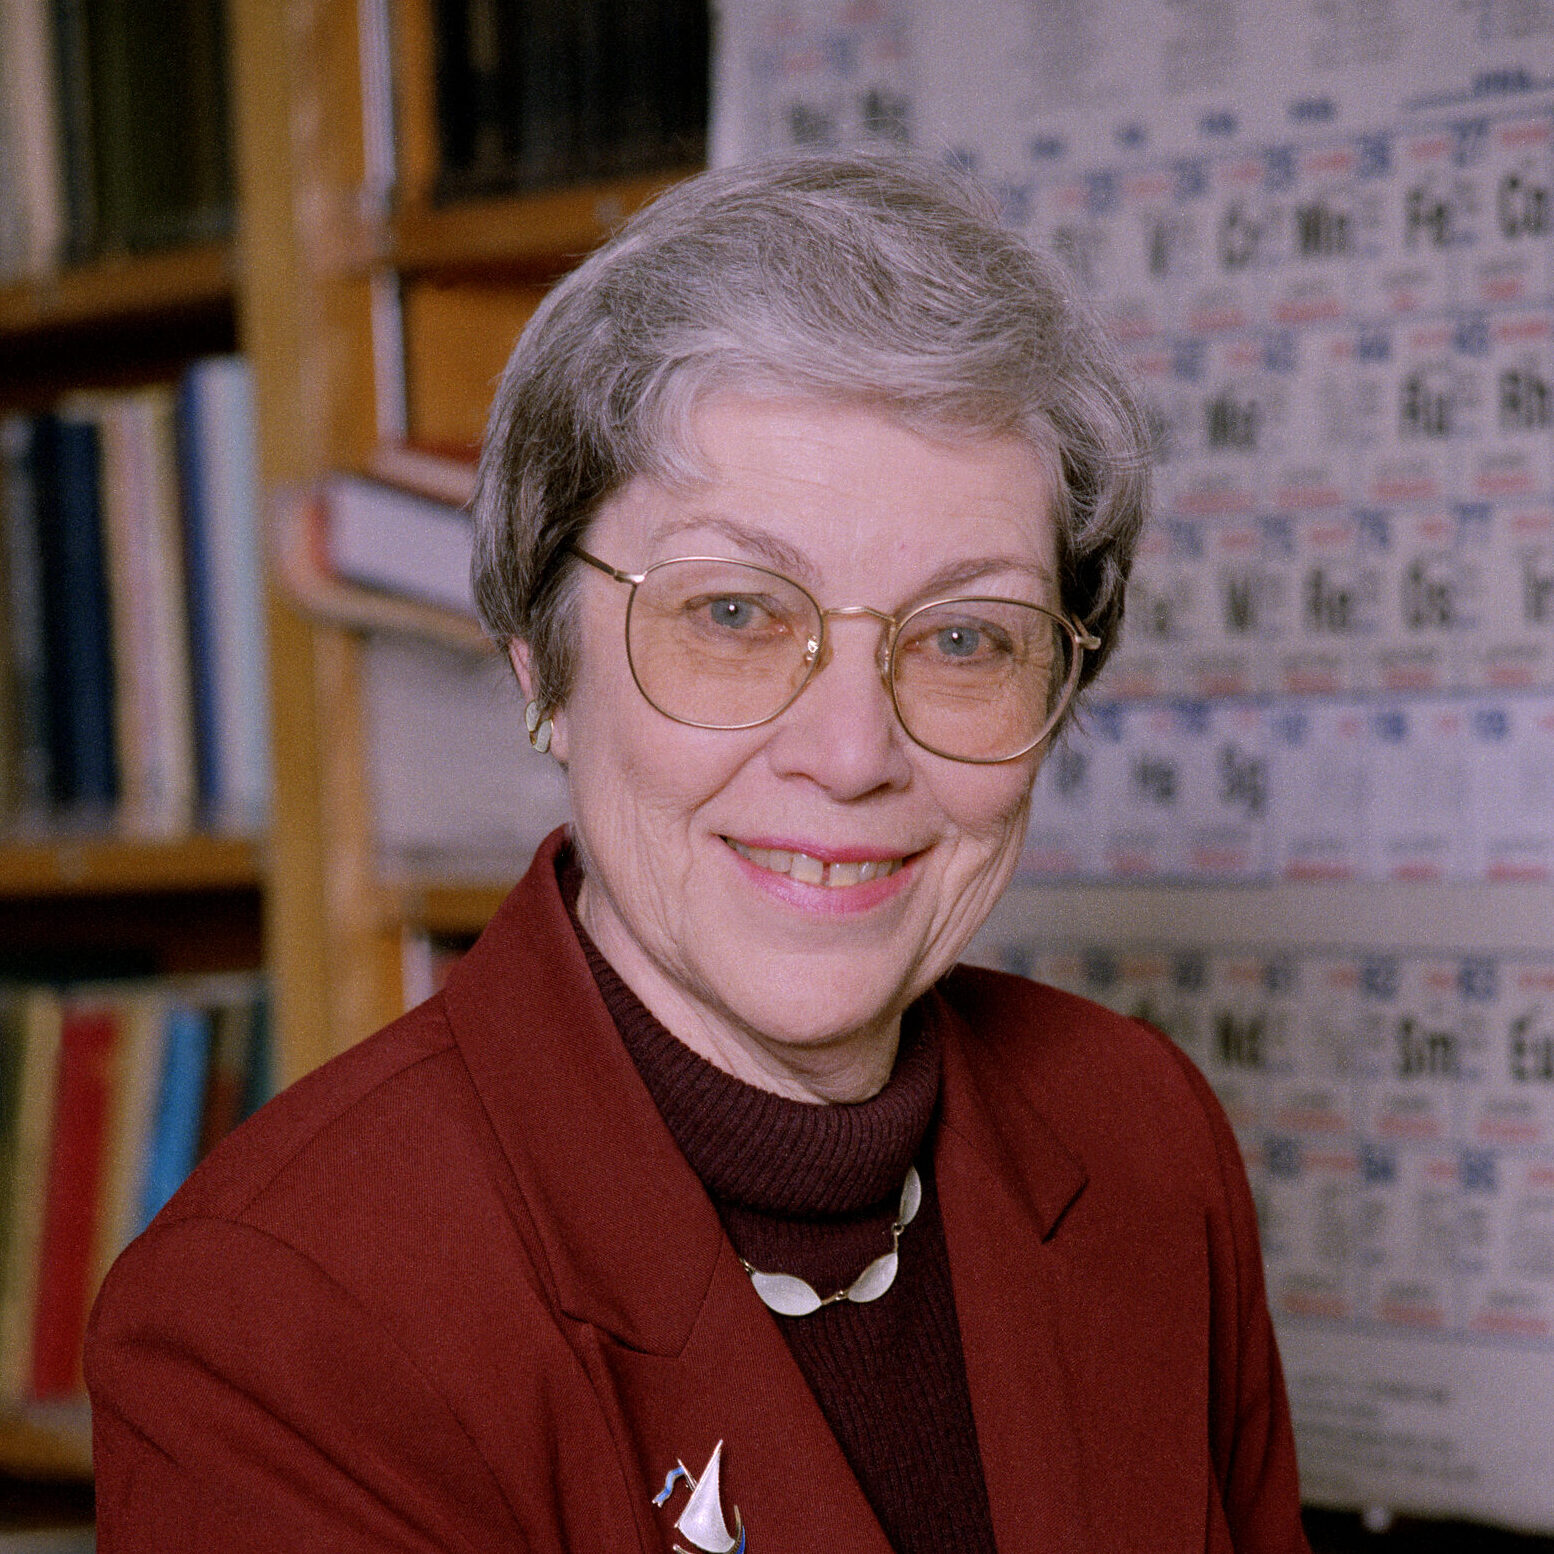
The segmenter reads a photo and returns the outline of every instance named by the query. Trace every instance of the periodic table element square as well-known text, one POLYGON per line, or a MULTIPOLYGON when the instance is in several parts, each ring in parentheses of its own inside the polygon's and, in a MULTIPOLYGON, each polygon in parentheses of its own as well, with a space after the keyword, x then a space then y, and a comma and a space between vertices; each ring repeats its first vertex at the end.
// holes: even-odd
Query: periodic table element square
POLYGON ((1490 956, 1485 961, 1494 973, 1486 1003, 1487 1038, 1483 1081, 1468 1099, 1466 1137, 1473 1147, 1538 1151, 1554 1167, 1554 961, 1490 956))
POLYGON ((1275 656, 1288 641, 1294 625, 1293 573, 1289 563, 1288 525, 1263 517, 1236 517, 1205 524, 1203 534, 1202 585, 1210 595, 1198 618, 1202 629, 1182 659, 1187 689, 1191 696, 1213 698, 1254 695, 1273 687, 1275 656))
POLYGON ((1271 790, 1264 709, 1252 702, 1184 701, 1169 708, 1172 721, 1169 742, 1173 749, 1181 794, 1179 805, 1180 847, 1175 867, 1193 881, 1257 881, 1268 877, 1270 866, 1270 813, 1276 799, 1271 790))
POLYGON ((1207 1045, 1203 1072, 1219 1098, 1235 1131, 1245 1141, 1263 1127, 1269 1085, 1287 1073, 1291 1060, 1294 1019, 1294 988, 1281 979, 1288 966, 1288 959, 1253 950, 1219 950, 1210 955, 1207 997, 1207 1045))
POLYGON ((1113 704, 1105 708, 1106 719, 1095 719, 1093 751, 1098 786, 1107 796, 1101 819, 1101 866, 1106 877, 1118 879, 1147 879, 1181 874, 1183 779, 1175 719, 1169 704, 1157 703, 1113 704))
POLYGON ((1464 1292, 1464 1325, 1469 1333, 1497 1338, 1545 1343, 1554 1337, 1554 1163, 1550 1159, 1484 1152, 1471 1157, 1473 1192, 1465 1196, 1470 1217, 1462 1238, 1473 1254, 1464 1292))
POLYGON ((1206 1012, 1207 956, 1202 948, 1123 946, 1116 955, 1120 1011, 1146 1021, 1160 1029, 1201 1068, 1205 1060, 1208 1038, 1206 1012))
POLYGON ((1205 162, 1202 198, 1208 217, 1194 225, 1197 251, 1187 288, 1186 327, 1195 334, 1246 330, 1267 320, 1267 288, 1278 247, 1279 207, 1270 185, 1268 160, 1260 153, 1237 153, 1205 162))
POLYGON ((1388 1143, 1442 1145, 1460 1140, 1468 1100, 1483 1083, 1490 1054, 1485 1000, 1478 996, 1484 958, 1443 953, 1400 956, 1380 955, 1364 959, 1360 987, 1361 1082, 1360 1131, 1364 1136, 1388 1143))
POLYGON ((1367 542, 1359 516, 1350 512, 1308 515, 1290 520, 1292 591, 1296 603, 1294 632, 1277 654, 1277 690, 1284 694, 1333 696, 1347 693, 1363 681, 1363 665, 1381 628, 1382 565, 1373 544, 1367 542))
POLYGON ((1267 448, 1265 506, 1272 511, 1329 510, 1352 502, 1355 494, 1356 334, 1350 326, 1343 325, 1274 334, 1283 363, 1284 417, 1270 429, 1267 448))
POLYGON ((1327 700, 1276 703, 1269 713, 1270 787, 1278 797, 1272 811, 1273 868, 1277 877, 1293 881, 1348 881, 1362 877, 1368 864, 1365 843, 1373 780, 1366 758, 1366 712, 1362 703, 1327 700))
POLYGON ((1461 317, 1456 328, 1461 410, 1456 431, 1464 445, 1466 476, 1464 495, 1469 500, 1519 501, 1554 496, 1554 317, 1546 308, 1461 317))
POLYGON ((1367 758, 1372 784, 1367 837, 1371 877, 1385 880, 1441 882, 1467 878, 1472 866, 1471 764, 1465 707, 1455 700, 1423 700, 1374 704, 1367 719, 1367 758))
POLYGON ((1294 1032, 1287 1075, 1281 1079, 1270 1098, 1267 1126, 1283 1134, 1324 1141, 1346 1140, 1356 1128, 1355 1097, 1357 1067, 1359 970, 1353 954, 1316 951, 1300 955, 1294 1032))
POLYGON ((1409 503, 1434 503, 1450 500, 1455 494, 1457 464, 1463 453, 1458 438, 1466 382, 1453 319, 1439 317, 1361 330, 1357 336, 1355 414, 1359 501, 1385 507, 1409 503))
POLYGON ((1482 596, 1479 627, 1467 638, 1462 663, 1461 679, 1467 687, 1512 690, 1554 686, 1554 505, 1539 502, 1528 504, 1473 504, 1459 511, 1464 547, 1475 557, 1480 571, 1482 596))
POLYGON ((1449 126, 1437 125, 1363 137, 1359 144, 1358 218, 1360 229, 1355 308, 1362 318, 1377 319, 1439 312, 1454 302, 1456 257, 1467 232, 1474 189, 1459 164, 1459 141, 1449 126))
POLYGON ((1402 1331, 1451 1332, 1457 1324, 1455 1256, 1461 1207, 1459 1156, 1446 1147, 1405 1148, 1390 1143, 1365 1140, 1360 1147, 1360 1178, 1356 1207, 1356 1255, 1358 1266, 1359 1314, 1363 1320, 1402 1331))
POLYGON ((1183 456, 1173 477, 1176 510, 1189 516, 1212 517, 1252 513, 1263 507, 1268 452, 1285 441, 1296 359, 1289 336, 1252 332, 1221 335, 1208 340, 1179 342, 1176 352, 1179 393, 1191 406, 1190 414, 1181 417, 1183 456))
POLYGON ((1554 883, 1554 697, 1552 693, 1476 699, 1469 703, 1467 716, 1474 851, 1467 870, 1471 878, 1493 881, 1554 883))
POLYGON ((1129 700, 1178 694, 1185 688, 1184 666, 1187 653, 1208 631, 1206 619, 1214 604, 1203 564, 1204 526, 1193 520, 1158 515, 1148 523, 1140 538, 1128 587, 1126 617, 1120 647, 1102 675, 1107 695, 1129 700))
POLYGON ((1258 1198, 1269 1306, 1275 1320, 1353 1321, 1358 1303, 1355 1217, 1359 1202, 1360 1151, 1353 1139, 1322 1141, 1274 1133, 1263 1137, 1254 1189, 1258 1198))
POLYGON ((1547 108, 1531 113, 1475 122, 1465 135, 1462 155, 1471 189, 1472 216, 1461 260, 1460 304, 1470 307, 1523 306, 1545 302, 1550 296, 1551 239, 1554 231, 1554 119, 1547 108))
POLYGON ((1110 264, 1098 299, 1114 339, 1123 344, 1156 338, 1174 328, 1180 316, 1195 234, 1191 209, 1176 198, 1177 180, 1174 169, 1159 168, 1118 171, 1114 176, 1115 202, 1111 214, 1110 264))
POLYGON ((1018 870, 1021 879, 1092 879, 1101 873, 1100 842, 1103 814, 1111 797, 1098 786, 1106 763, 1097 763, 1088 717, 1084 725, 1074 724, 1043 760, 1034 786, 1030 818, 1018 870))
POLYGON ((1480 558, 1463 543, 1457 513, 1452 507, 1434 507, 1416 511, 1359 513, 1362 542, 1375 552, 1380 572, 1380 626, 1367 656, 1362 688, 1386 692, 1439 692, 1452 688, 1460 679, 1458 660, 1464 643, 1480 623, 1482 610, 1482 574, 1480 558))
POLYGON ((1117 230, 1118 206, 1116 175, 1109 171, 1050 173, 1039 179, 1030 228, 1036 245, 1062 262, 1082 292, 1104 309, 1120 288, 1119 270, 1124 264, 1117 230))
POLYGON ((1166 514, 1176 510, 1176 479, 1192 439, 1191 421, 1196 407, 1195 397, 1179 377, 1177 352, 1173 342, 1154 340, 1126 344, 1121 351, 1124 369, 1142 400, 1152 435, 1155 509, 1166 514))
POLYGON ((1302 326, 1334 322, 1348 317, 1360 229, 1359 148, 1353 141, 1343 140, 1309 146, 1286 146, 1267 152, 1269 190, 1273 214, 1273 249, 1268 284, 1268 315, 1274 324, 1302 326))

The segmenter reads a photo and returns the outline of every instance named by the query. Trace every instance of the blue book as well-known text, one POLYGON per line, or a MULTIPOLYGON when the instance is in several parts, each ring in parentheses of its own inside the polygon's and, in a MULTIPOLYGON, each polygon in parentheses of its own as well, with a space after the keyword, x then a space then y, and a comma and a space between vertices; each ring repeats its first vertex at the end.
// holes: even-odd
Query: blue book
POLYGON ((196 1164, 210 1057, 212 1024, 210 1012, 190 1004, 174 1003, 169 1006, 164 1031, 160 1085, 148 1150, 141 1201, 140 1229, 145 1227, 179 1187, 196 1164))
POLYGON ((39 418, 35 426, 34 469, 42 594, 52 796, 62 806, 107 810, 118 793, 111 621, 102 532, 99 431, 93 419, 50 413, 39 418))
POLYGON ((195 738, 196 794, 201 814, 208 816, 217 801, 219 759, 216 708, 216 670, 208 537, 207 486, 196 382, 190 375, 179 384, 175 425, 182 523, 192 706, 195 738))
POLYGON ((269 737, 263 575, 252 380, 250 367, 241 357, 220 357, 194 363, 180 387, 178 407, 180 477, 182 490, 199 791, 207 819, 224 829, 252 832, 266 819, 269 789, 269 737))

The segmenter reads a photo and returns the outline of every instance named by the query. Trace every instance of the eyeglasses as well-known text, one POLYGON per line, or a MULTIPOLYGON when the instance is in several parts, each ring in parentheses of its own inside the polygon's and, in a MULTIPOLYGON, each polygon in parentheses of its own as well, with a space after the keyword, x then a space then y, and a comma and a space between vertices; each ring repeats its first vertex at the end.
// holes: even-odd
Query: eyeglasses
POLYGON ((625 625, 627 657, 636 685, 649 704, 672 721, 698 728, 738 731, 771 722, 792 704, 827 660, 826 622, 833 618, 868 615, 885 627, 878 651, 878 667, 904 731, 921 748, 956 761, 987 765, 1013 760, 1030 752, 1054 731, 1078 688, 1084 651, 1097 651, 1101 642, 1068 618, 1028 602, 994 597, 960 597, 930 601, 898 618, 862 604, 825 610, 801 584, 759 565, 711 557, 685 557, 659 562, 638 574, 627 573, 574 545, 575 556, 630 589, 625 625))

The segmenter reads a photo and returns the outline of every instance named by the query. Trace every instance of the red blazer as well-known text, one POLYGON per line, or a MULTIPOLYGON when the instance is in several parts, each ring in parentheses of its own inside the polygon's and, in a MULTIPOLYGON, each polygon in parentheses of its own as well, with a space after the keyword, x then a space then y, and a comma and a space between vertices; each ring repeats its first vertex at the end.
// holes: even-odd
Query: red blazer
MULTIPOLYGON (((704 1191, 664 1127, 599 998, 555 885, 553 838, 440 995, 289 1090, 218 1148, 109 1275, 88 1338, 101 1550, 505 1551, 666 1554, 684 1490, 662 1511, 651 1500, 678 1458, 697 1474, 721 1438, 724 1513, 741 1512, 750 1554, 888 1554, 884 1537, 782 1338, 739 1265, 704 1191)), ((1288 1408, 1265 1304, 1252 1206, 1233 1137, 1205 1084, 1162 1036, 1083 1001, 1006 975, 961 969, 943 983, 944 1065, 934 1159, 968 1379, 1001 1554, 1303 1550, 1288 1408)))

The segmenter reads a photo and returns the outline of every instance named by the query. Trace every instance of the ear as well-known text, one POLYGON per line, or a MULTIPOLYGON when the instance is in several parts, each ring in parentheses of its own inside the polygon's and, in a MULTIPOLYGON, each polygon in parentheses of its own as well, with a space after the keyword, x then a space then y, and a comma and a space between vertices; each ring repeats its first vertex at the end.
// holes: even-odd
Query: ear
MULTIPOLYGON (((535 699, 535 682, 530 645, 521 639, 513 638, 508 643, 508 655, 519 684, 526 705, 535 699)), ((566 742, 563 709, 547 707, 541 709, 552 722, 553 731, 548 753, 564 766, 566 762, 566 742)))

